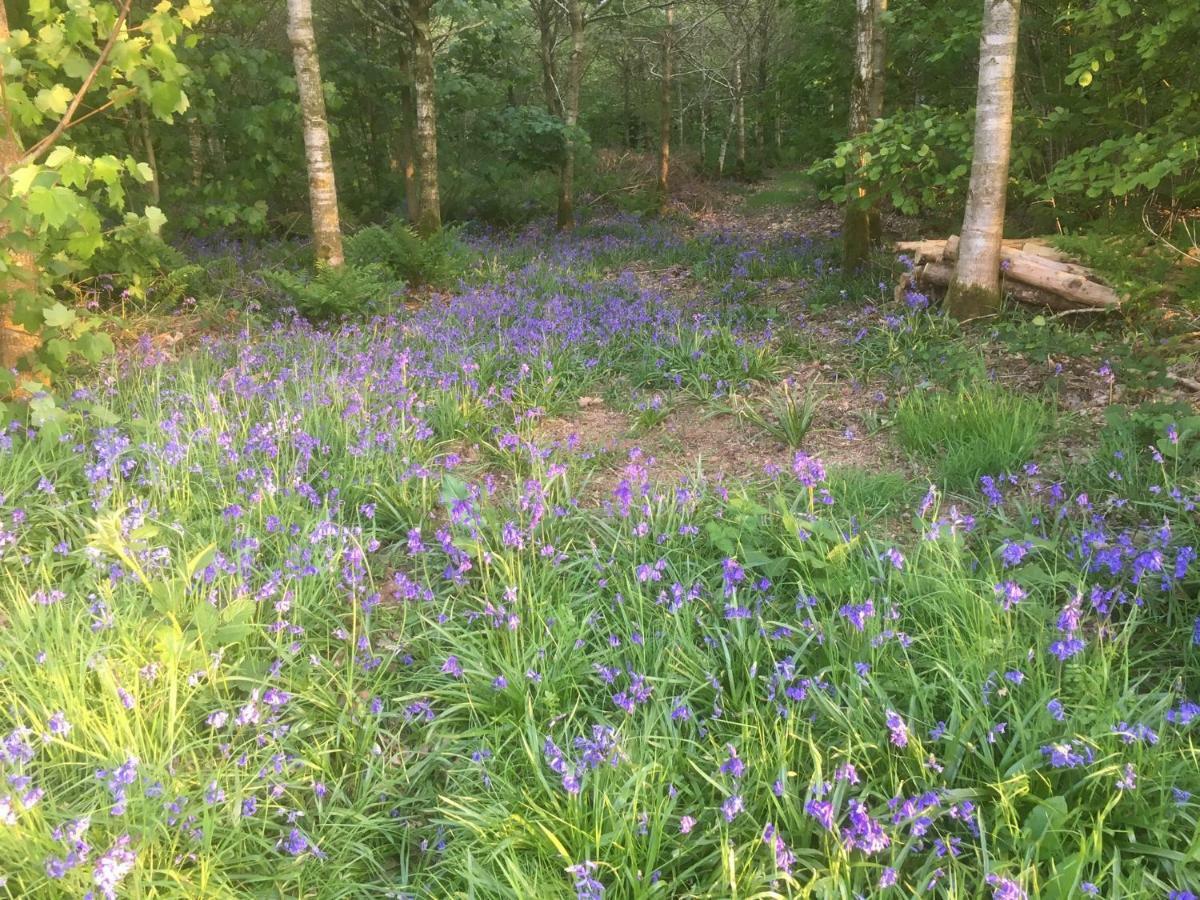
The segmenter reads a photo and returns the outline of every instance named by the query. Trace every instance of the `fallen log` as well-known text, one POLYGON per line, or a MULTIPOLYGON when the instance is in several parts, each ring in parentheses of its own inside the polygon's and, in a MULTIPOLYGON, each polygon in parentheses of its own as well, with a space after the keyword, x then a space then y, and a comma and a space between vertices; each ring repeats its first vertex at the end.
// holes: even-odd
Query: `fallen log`
MULTIPOLYGON (((1067 261, 1033 252, 1027 249, 1002 244, 1001 259, 1011 262, 1020 259, 1023 265, 1040 265, 1048 269, 1081 276, 1099 284, 1105 283, 1092 269, 1075 262, 1067 261)), ((959 236, 952 236, 943 243, 942 260, 954 261, 958 258, 959 236)), ((1031 246, 1026 242, 1025 247, 1031 246)))
POLYGON ((914 265, 941 259, 948 241, 942 240, 927 240, 925 241, 901 242, 896 244, 897 252, 906 254, 912 257, 914 265))
MULTIPOLYGON (((1004 290, 1016 300, 1057 310, 1110 310, 1120 307, 1122 298, 1091 269, 1074 261, 1036 239, 1009 239, 1002 242, 1000 267, 1004 290)), ((958 255, 960 241, 957 235, 943 240, 930 239, 896 244, 898 251, 912 254, 914 265, 912 284, 946 288, 954 276, 954 265, 958 255)), ((897 288, 897 296, 902 296, 906 284, 897 288)))
MULTIPOLYGON (((1078 302, 1055 291, 1006 279, 1002 286, 1003 291, 1014 300, 1030 305, 1041 306, 1057 311, 1104 310, 1113 307, 1078 302)), ((913 269, 912 280, 918 287, 931 287, 943 290, 948 287, 954 276, 955 268, 953 264, 942 261, 926 263, 913 269)))

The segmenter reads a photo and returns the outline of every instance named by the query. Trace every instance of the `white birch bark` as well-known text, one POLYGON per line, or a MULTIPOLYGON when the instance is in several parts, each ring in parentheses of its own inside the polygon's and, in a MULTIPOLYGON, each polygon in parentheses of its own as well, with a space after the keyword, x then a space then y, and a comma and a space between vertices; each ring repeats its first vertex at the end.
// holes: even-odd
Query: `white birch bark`
POLYGON ((1013 119, 1013 100, 1019 29, 1020 0, 985 0, 980 48, 973 163, 954 279, 947 292, 947 308, 959 319, 970 319, 995 313, 1000 307, 1000 257, 1004 223, 1013 119))
POLYGON ((308 176, 314 246, 317 263, 339 267, 344 261, 335 181, 312 15, 311 0, 287 0, 288 35, 292 50, 300 103, 308 176))

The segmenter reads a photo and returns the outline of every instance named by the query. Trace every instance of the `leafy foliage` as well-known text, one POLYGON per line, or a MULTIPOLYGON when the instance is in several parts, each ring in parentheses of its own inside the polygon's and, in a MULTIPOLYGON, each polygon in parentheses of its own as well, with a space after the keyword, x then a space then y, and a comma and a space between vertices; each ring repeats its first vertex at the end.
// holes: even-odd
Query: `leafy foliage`
POLYGON ((359 317, 385 311, 392 307, 404 290, 404 283, 396 280, 389 267, 378 263, 359 265, 349 263, 339 267, 319 267, 314 276, 285 269, 267 269, 261 273, 267 283, 277 289, 301 316, 311 321, 335 320, 345 317, 359 317))
MULTIPOLYGON (((0 275, 14 285, 5 315, 41 340, 37 364, 45 373, 63 369, 75 353, 93 360, 104 346, 93 325, 77 318, 68 328, 56 324, 54 283, 81 273, 105 242, 105 211, 120 213, 126 208, 126 180, 145 185, 155 174, 131 155, 86 153, 71 144, 69 131, 54 144, 54 123, 67 124, 78 94, 89 88, 96 112, 144 104, 154 116, 169 121, 189 108, 182 84, 188 70, 177 59, 175 49, 187 32, 213 11, 207 0, 190 0, 178 9, 162 4, 136 22, 120 23, 116 6, 103 2, 75 2, 63 5, 44 0, 29 6, 29 28, 15 28, 0 45, 0 65, 5 77, 5 112, 17 134, 30 135, 29 151, 6 155, 0 190, 0 275), (111 43, 107 58, 94 49, 111 43)), ((141 216, 125 211, 123 228, 140 221, 155 234, 166 220, 160 209, 150 204, 141 216)), ((0 370, 0 393, 12 386, 9 372, 0 370)), ((6 134, 0 140, 16 141, 16 134, 6 134)))
POLYGON ((378 265, 386 269, 395 280, 415 285, 451 286, 465 274, 472 255, 455 230, 447 228, 428 238, 421 238, 407 223, 395 221, 386 226, 369 226, 359 231, 345 241, 345 254, 348 262, 361 267, 378 265))

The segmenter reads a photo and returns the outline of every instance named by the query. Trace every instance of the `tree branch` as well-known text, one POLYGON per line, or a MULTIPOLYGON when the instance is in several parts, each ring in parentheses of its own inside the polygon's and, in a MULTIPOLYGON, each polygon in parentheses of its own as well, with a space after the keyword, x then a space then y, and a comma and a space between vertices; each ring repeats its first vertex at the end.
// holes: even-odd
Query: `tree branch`
POLYGON ((125 0, 107 41, 95 63, 76 93, 59 123, 48 135, 38 142, 14 165, 7 168, 3 174, 6 176, 16 168, 35 162, 52 147, 72 123, 73 118, 99 71, 107 60, 126 22, 133 0, 125 0))

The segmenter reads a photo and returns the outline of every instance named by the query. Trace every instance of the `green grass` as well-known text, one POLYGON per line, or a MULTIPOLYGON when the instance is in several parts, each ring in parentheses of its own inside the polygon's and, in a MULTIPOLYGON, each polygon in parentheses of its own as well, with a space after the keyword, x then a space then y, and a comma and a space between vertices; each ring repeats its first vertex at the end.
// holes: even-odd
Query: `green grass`
POLYGON ((900 443, 923 463, 934 468, 942 485, 953 490, 967 490, 983 475, 996 475, 1014 471, 1028 461, 1048 435, 1053 420, 1051 410, 1041 401, 985 382, 953 392, 911 391, 900 403, 896 411, 895 423, 900 443))
MULTIPOLYGON (((1195 725, 1166 718, 1198 695, 1200 666, 1193 640, 1198 570, 1177 555, 1200 542, 1193 502, 1200 428, 1178 409, 1144 409, 1102 434, 1094 462, 1063 485, 1022 474, 997 504, 968 489, 976 473, 1016 468, 1051 430, 1052 412, 1038 400, 985 384, 960 393, 912 392, 896 412, 902 441, 964 491, 951 498, 895 472, 832 467, 824 479, 810 460, 779 448, 779 475, 742 482, 665 474, 642 452, 617 462, 585 446, 537 446, 538 421, 594 393, 654 430, 674 403, 780 377, 779 339, 717 315, 660 319, 656 308, 604 338, 567 340, 645 299, 625 282, 583 282, 578 268, 545 262, 493 289, 411 318, 320 333, 298 325, 216 341, 176 362, 115 364, 36 428, 12 427, 0 435, 0 865, 8 897, 78 896, 96 888, 93 866, 125 837, 134 853, 120 897, 462 897, 570 900, 583 871, 603 885, 605 898, 988 897, 1004 878, 1034 897, 1076 897, 1090 881, 1107 897, 1150 898, 1196 886, 1195 830, 1200 780, 1195 725), (87 816, 90 857, 55 879, 49 871, 73 849, 54 832, 87 816), (1060 660, 1064 608, 1079 596, 1079 652, 1060 660), (136 758, 123 811, 115 809, 110 772, 136 758), (1070 769, 1048 758, 1062 744, 1087 749, 1091 760, 1070 769), (849 846, 867 815, 887 842, 849 846), (1007 610, 996 587, 1012 581, 1025 595, 1007 610), (529 308, 489 305, 504 291, 520 291, 529 308), (1122 591, 1107 614, 1091 599, 1122 591), (828 829, 808 801, 829 802, 828 829), (1137 788, 1116 788, 1131 765, 1137 788), (1140 724, 1156 737, 1124 740, 1140 724)), ((803 440, 804 398, 792 391, 787 432, 803 440)))
POLYGON ((742 205, 746 211, 763 211, 781 208, 800 208, 813 203, 817 193, 816 188, 805 172, 801 171, 786 170, 773 175, 766 182, 744 198, 742 205))

